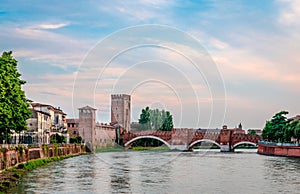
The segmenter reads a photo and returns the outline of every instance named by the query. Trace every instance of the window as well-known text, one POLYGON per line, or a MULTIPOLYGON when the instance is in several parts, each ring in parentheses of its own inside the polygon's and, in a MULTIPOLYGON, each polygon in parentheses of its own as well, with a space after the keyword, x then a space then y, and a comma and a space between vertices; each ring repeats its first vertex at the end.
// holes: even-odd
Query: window
POLYGON ((55 124, 58 124, 59 120, 59 116, 57 114, 55 117, 55 124))

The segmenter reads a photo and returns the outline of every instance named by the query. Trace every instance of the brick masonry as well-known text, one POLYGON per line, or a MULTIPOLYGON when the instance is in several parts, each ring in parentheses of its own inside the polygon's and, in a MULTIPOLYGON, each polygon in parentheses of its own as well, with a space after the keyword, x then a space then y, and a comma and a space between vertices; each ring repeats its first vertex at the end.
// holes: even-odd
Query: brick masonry
POLYGON ((261 154, 266 155, 283 156, 300 157, 300 147, 298 146, 276 146, 261 144, 259 144, 258 147, 258 153, 261 154))
POLYGON ((82 145, 66 144, 68 145, 63 145, 58 147, 54 147, 54 145, 50 146, 49 145, 43 146, 39 148, 24 148, 22 145, 22 148, 18 147, 10 146, 12 147, 4 148, 2 146, 0 153, 0 170, 2 170, 18 165, 18 164, 27 162, 31 160, 37 159, 46 158, 57 156, 64 156, 85 153, 85 147, 86 146, 82 145))

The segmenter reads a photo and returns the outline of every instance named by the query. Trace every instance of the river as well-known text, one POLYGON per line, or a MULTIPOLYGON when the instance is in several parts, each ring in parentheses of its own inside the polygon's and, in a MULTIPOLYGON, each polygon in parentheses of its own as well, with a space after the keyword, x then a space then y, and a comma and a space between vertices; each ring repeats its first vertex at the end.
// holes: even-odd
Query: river
POLYGON ((11 189, 8 193, 300 193, 300 159, 295 158, 275 157, 259 155, 255 153, 255 150, 240 150, 235 153, 222 153, 217 150, 203 151, 196 152, 144 151, 110 152, 79 156, 52 163, 45 166, 34 170, 22 177, 17 186, 11 189))

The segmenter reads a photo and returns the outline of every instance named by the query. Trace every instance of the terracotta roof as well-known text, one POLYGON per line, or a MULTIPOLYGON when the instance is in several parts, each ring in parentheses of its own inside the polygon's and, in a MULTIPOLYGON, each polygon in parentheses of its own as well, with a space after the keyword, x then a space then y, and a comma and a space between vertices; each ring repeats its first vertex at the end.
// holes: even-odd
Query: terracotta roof
POLYGON ((34 102, 30 103, 33 108, 38 107, 47 107, 53 110, 57 113, 60 113, 64 115, 68 115, 67 114, 63 112, 60 108, 56 108, 51 105, 47 104, 37 103, 32 103, 34 102))
POLYGON ((49 107, 47 106, 54 107, 52 106, 47 104, 37 103, 32 103, 34 102, 30 103, 32 107, 39 107, 44 106, 49 107))

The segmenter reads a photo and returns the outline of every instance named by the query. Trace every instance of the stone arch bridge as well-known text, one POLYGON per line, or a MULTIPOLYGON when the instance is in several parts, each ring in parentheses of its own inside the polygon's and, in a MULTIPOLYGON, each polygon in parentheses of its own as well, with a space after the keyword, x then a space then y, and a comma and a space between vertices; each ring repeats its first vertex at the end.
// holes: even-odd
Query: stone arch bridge
POLYGON ((233 151, 237 146, 246 144, 250 145, 257 146, 258 141, 262 139, 260 135, 254 135, 237 133, 233 130, 227 129, 223 129, 218 132, 200 132, 194 129, 174 129, 171 131, 143 131, 134 133, 128 132, 123 133, 120 137, 120 139, 124 144, 125 148, 128 149, 136 140, 140 139, 149 138, 156 139, 162 142, 171 149, 184 150, 192 150, 194 146, 195 146, 201 142, 206 142, 214 144, 218 146, 221 151, 233 151))

